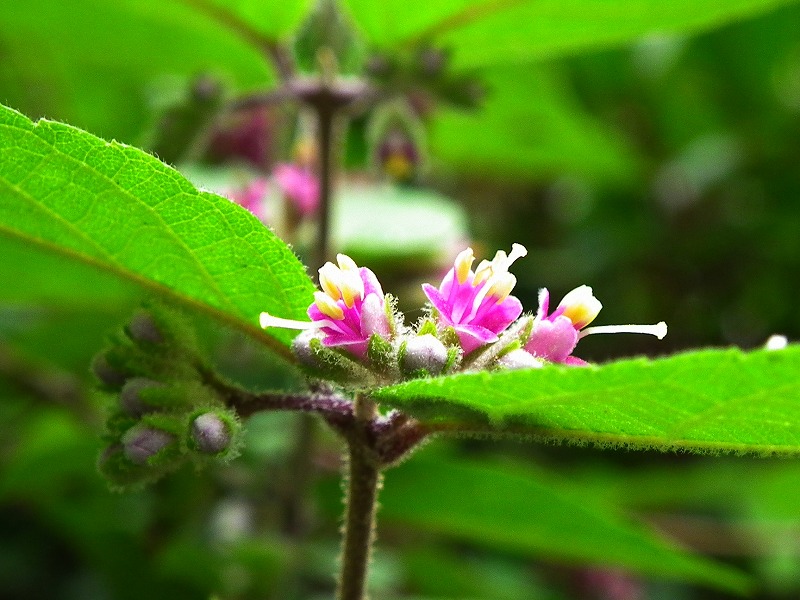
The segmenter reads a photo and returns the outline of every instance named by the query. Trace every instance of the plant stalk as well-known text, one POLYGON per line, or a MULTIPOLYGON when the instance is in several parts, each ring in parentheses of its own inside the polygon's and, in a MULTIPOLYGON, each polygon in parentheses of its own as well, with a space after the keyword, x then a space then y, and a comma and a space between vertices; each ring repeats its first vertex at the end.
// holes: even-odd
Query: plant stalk
POLYGON ((365 600, 368 567, 375 535, 375 520, 377 505, 377 495, 382 483, 382 475, 377 461, 368 448, 366 436, 368 422, 375 413, 375 406, 372 400, 358 395, 355 400, 355 412, 357 420, 352 435, 348 436, 348 481, 340 576, 336 600, 365 600))

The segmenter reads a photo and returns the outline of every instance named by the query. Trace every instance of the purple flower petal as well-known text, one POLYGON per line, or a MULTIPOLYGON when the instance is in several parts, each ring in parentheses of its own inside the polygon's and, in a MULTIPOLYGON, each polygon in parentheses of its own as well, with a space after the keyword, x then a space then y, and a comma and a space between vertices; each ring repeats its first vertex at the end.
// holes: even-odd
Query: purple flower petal
POLYGON ((454 328, 457 334, 465 355, 486 344, 497 341, 498 337, 495 333, 483 327, 475 325, 455 325, 454 328))
POLYGON ((441 292, 431 285, 426 283, 422 285, 423 290, 428 299, 436 310, 437 310, 443 322, 447 325, 451 325, 452 321, 449 316, 452 309, 450 305, 444 297, 441 292))
POLYGON ((525 349, 534 356, 556 363, 564 363, 576 346, 578 341, 578 334, 569 318, 560 315, 552 321, 548 320, 537 320, 525 349))

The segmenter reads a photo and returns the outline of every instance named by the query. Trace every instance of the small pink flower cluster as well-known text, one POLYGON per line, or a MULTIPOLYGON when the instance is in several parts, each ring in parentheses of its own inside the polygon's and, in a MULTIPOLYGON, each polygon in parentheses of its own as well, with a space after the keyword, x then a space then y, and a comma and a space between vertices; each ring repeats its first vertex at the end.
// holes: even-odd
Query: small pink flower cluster
MULTIPOLYGON (((460 343, 459 353, 464 357, 496 341, 522 313, 522 303, 511 294, 517 279, 508 271, 511 264, 528 253, 522 245, 514 244, 510 253, 498 251, 492 261, 483 260, 473 271, 474 253, 469 247, 460 253, 438 288, 426 283, 422 289, 432 305, 432 315, 440 334, 451 329, 460 343)), ((263 328, 272 326, 320 330, 322 344, 330 348, 340 348, 358 359, 365 360, 370 338, 375 334, 387 342, 391 341, 390 313, 380 285, 372 270, 356 265, 349 257, 339 254, 337 260, 338 266, 329 262, 318 271, 321 290, 315 293, 315 302, 307 309, 311 322, 289 321, 262 312, 260 321, 263 328)), ((512 351, 514 360, 498 361, 500 367, 537 367, 549 362, 580 367, 589 363, 572 355, 579 340, 588 334, 625 332, 650 334, 662 339, 667 333, 667 324, 586 327, 595 319, 602 307, 589 286, 583 285, 569 292, 553 311, 549 311, 550 295, 547 289, 540 290, 538 311, 530 328, 522 327, 518 339, 522 346, 512 351)), ((417 335, 412 332, 405 342, 417 335)))

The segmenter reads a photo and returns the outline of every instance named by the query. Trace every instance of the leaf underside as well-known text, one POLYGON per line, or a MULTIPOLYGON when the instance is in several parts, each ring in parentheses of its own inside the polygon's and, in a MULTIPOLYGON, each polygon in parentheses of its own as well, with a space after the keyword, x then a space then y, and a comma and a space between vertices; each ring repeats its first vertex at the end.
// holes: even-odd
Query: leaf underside
POLYGON ((471 434, 520 435, 538 439, 578 443, 712 453, 727 452, 764 455, 800 455, 800 345, 777 351, 703 350, 655 360, 635 359, 584 368, 548 366, 541 369, 463 374, 440 378, 415 380, 377 390, 373 396, 384 405, 408 411, 437 430, 471 434))

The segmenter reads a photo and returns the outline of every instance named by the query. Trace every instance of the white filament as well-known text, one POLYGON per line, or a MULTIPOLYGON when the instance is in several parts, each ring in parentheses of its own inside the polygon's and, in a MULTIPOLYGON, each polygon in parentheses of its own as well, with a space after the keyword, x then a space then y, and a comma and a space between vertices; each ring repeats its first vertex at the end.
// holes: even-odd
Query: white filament
POLYGON ((315 321, 300 321, 276 317, 266 312, 261 312, 259 319, 259 323, 261 327, 265 329, 269 327, 276 327, 301 330, 314 329, 318 328, 326 323, 328 321, 313 322, 315 321))
POLYGON ((579 334, 579 338, 583 338, 587 335, 609 333, 637 333, 653 335, 659 339, 663 339, 667 333, 667 327, 666 322, 662 321, 654 325, 635 325, 631 324, 625 325, 611 325, 590 327, 582 330, 579 334))

